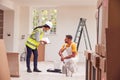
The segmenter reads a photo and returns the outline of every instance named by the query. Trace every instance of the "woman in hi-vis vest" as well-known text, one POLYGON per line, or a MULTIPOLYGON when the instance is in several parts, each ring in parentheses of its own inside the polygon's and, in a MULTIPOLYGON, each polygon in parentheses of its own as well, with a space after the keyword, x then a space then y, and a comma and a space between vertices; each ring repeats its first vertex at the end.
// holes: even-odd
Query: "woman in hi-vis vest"
POLYGON ((38 56, 38 52, 37 48, 42 41, 44 44, 46 44, 46 43, 44 40, 43 42, 42 39, 45 31, 46 32, 51 29, 49 28, 52 28, 52 23, 49 21, 47 21, 44 25, 40 26, 39 26, 35 28, 34 29, 30 36, 28 38, 26 42, 27 53, 26 60, 27 72, 31 73, 32 72, 30 66, 30 60, 32 52, 33 52, 34 57, 33 61, 34 59, 34 66, 33 71, 36 72, 41 72, 37 67, 38 56))

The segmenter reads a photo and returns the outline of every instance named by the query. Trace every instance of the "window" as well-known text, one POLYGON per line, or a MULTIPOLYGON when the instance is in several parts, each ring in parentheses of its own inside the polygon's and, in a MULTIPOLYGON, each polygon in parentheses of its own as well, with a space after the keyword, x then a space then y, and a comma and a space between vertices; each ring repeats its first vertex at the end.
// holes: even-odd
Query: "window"
POLYGON ((42 9, 44 10, 38 9, 34 9, 33 12, 33 27, 34 27, 45 24, 45 22, 49 20, 50 21, 53 23, 53 26, 51 30, 50 29, 50 34, 56 34, 56 27, 57 23, 56 25, 57 21, 56 23, 57 14, 57 10, 55 9, 42 9))

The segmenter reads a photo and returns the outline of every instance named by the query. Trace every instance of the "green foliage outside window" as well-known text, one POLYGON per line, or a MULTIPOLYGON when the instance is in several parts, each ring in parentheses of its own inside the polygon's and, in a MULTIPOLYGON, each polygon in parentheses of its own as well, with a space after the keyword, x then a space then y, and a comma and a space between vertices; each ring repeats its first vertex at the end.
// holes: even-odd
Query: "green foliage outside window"
POLYGON ((45 22, 49 20, 50 21, 53 23, 53 26, 50 32, 50 34, 55 34, 56 32, 56 27, 57 21, 56 23, 57 19, 56 21, 57 15, 57 10, 56 9, 52 9, 46 10, 48 9, 42 10, 35 9, 34 11, 33 9, 33 25, 34 27, 45 24, 45 22))

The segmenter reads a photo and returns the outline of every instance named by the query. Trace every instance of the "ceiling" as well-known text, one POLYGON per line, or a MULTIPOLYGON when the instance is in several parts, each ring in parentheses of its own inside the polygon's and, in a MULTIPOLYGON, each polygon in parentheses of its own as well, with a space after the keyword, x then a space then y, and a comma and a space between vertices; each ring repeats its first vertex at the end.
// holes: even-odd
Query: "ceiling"
POLYGON ((32 6, 63 6, 74 5, 72 6, 77 5, 75 6, 80 5, 86 5, 87 6, 92 5, 96 5, 97 0, 10 0, 16 3, 15 4, 23 5, 32 6))

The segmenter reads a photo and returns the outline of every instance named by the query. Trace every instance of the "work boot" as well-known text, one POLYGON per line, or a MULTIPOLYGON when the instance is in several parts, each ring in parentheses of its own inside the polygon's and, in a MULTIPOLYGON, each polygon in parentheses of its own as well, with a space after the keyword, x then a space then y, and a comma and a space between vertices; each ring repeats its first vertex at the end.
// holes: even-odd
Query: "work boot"
POLYGON ((31 69, 27 69, 27 72, 30 73, 32 72, 31 69))
POLYGON ((32 70, 35 72, 43 72, 37 69, 32 70))

